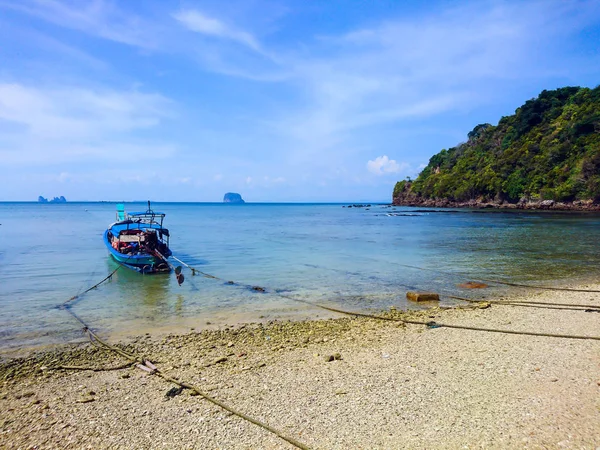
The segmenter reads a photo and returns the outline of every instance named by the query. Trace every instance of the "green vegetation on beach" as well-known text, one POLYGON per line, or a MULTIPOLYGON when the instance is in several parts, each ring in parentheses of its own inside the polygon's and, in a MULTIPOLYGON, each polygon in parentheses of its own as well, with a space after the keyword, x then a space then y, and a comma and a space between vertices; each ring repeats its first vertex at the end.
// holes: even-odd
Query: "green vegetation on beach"
POLYGON ((429 163, 414 181, 410 179, 396 183, 393 195, 396 204, 443 199, 455 202, 501 202, 515 203, 524 199, 533 201, 552 200, 559 202, 571 202, 581 200, 600 201, 600 86, 593 89, 576 87, 566 87, 549 91, 545 90, 535 99, 529 100, 512 115, 501 118, 497 126, 486 124, 477 125, 468 135, 468 141, 452 148, 446 149, 431 157, 429 163))

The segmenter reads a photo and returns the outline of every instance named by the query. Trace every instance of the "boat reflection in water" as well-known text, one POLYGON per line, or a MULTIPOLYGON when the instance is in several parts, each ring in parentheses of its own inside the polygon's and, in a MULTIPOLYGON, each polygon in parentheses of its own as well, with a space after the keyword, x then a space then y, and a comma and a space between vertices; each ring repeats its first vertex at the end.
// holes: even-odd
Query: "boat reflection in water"
MULTIPOLYGON (((182 312, 184 298, 182 294, 172 294, 177 282, 173 277, 161 276, 140 276, 138 273, 121 268, 113 274, 111 282, 111 290, 120 303, 118 307, 122 310, 122 314, 128 317, 153 322, 163 322, 170 316, 177 315, 182 312)), ((111 272, 119 268, 119 264, 107 257, 107 266, 111 272)))

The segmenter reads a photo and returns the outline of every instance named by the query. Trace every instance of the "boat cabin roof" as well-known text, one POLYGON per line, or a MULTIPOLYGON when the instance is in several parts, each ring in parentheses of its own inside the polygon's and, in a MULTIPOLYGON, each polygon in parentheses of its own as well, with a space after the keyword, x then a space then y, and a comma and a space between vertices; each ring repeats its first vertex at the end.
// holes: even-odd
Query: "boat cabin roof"
POLYGON ((133 212, 127 213, 128 216, 133 217, 140 217, 144 216, 151 217, 157 217, 155 216, 165 217, 166 215, 165 213, 161 212, 151 212, 145 211, 147 212, 133 212))
POLYGON ((122 231, 133 230, 149 231, 152 230, 162 234, 166 236, 170 235, 168 228, 163 228, 160 224, 156 223, 143 223, 127 220, 126 221, 118 222, 111 225, 109 229, 115 236, 119 236, 122 231))

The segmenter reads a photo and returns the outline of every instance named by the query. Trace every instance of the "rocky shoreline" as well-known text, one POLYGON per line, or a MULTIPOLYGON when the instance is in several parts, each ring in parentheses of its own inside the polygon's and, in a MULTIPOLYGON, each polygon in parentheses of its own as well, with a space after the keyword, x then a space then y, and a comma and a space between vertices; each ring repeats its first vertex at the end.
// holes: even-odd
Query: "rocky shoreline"
POLYGON ((528 199, 522 199, 517 203, 476 200, 472 200, 467 202, 458 202, 445 199, 426 199, 413 196, 407 197, 398 197, 394 198, 392 204, 398 206, 449 208, 495 209, 532 210, 573 211, 583 212, 588 211, 595 212, 600 211, 600 203, 595 203, 591 200, 584 200, 572 202, 556 202, 552 200, 547 200, 535 201, 528 199))
MULTIPOLYGON (((148 359, 169 376, 200 387, 206 393, 274 427, 312 448, 597 448, 600 444, 600 342, 426 327, 365 318, 343 317, 335 319, 229 326, 216 330, 164 336, 142 335, 114 345, 148 359)), ((278 437, 154 375, 130 365, 119 356, 87 344, 33 355, 0 365, 0 448, 124 448, 186 449, 193 448, 293 448, 278 437)), ((386 316, 459 325, 577 335, 597 335, 599 315, 592 312, 494 305, 483 309, 478 307, 440 308, 408 313, 390 310, 386 316)), ((600 305, 600 294, 588 292, 547 292, 535 292, 523 298, 540 302, 600 305)), ((600 286, 586 286, 597 291, 600 286)))

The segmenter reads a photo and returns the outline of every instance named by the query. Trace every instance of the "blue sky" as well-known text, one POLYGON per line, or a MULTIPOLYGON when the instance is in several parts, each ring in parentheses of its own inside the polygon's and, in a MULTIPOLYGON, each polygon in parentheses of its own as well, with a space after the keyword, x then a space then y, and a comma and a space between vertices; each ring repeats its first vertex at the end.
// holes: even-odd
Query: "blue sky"
POLYGON ((395 181, 415 176, 433 154, 463 141, 474 126, 483 122, 494 123, 543 90, 572 85, 595 87, 600 83, 600 1, 554 0, 532 1, 265 1, 261 0, 195 1, 110 1, 0 0, 0 201, 26 200, 63 195, 69 200, 221 201, 226 191, 240 192, 247 201, 390 201, 395 181))

